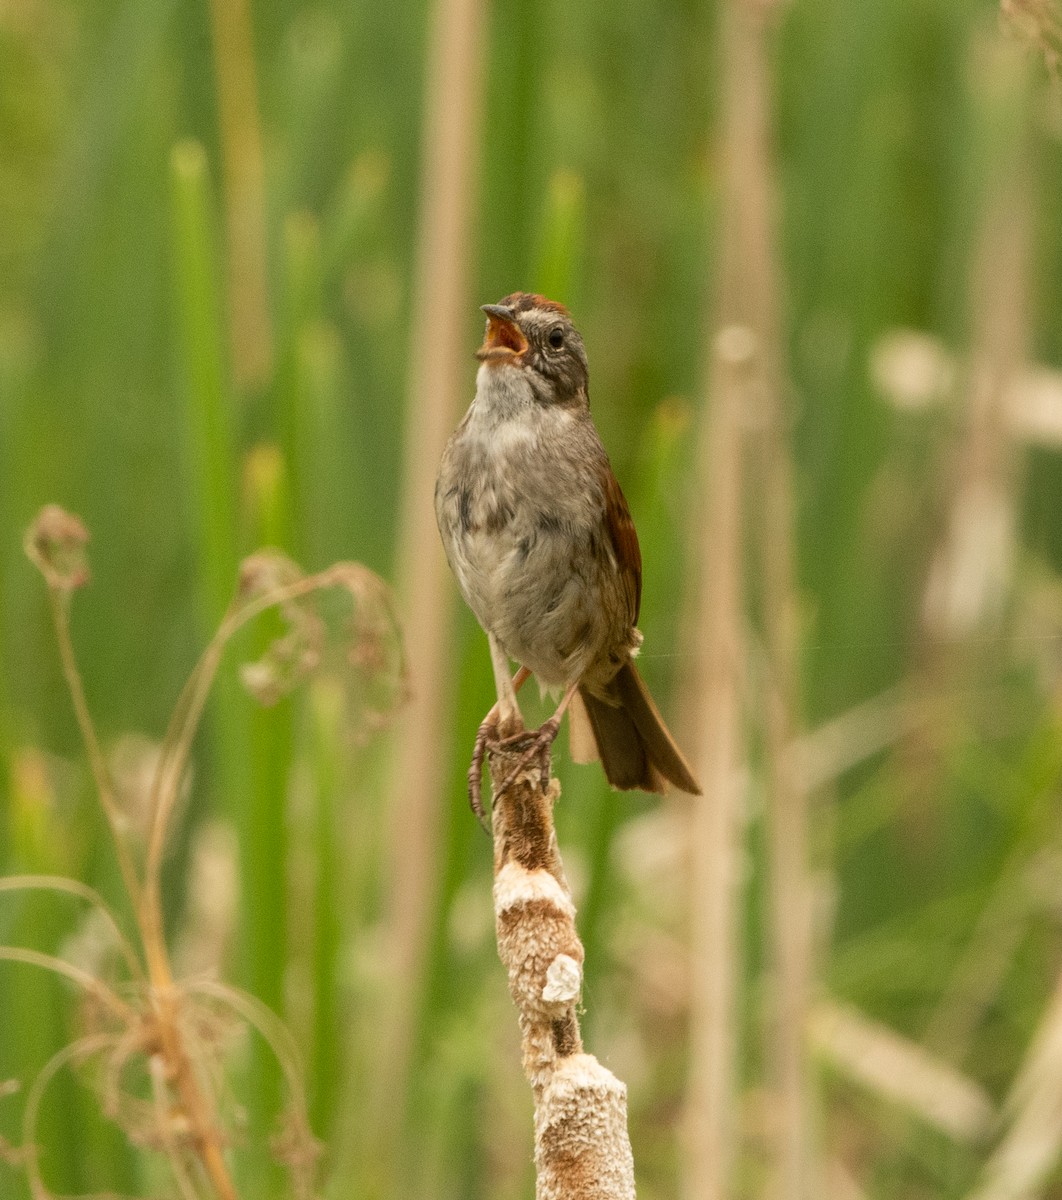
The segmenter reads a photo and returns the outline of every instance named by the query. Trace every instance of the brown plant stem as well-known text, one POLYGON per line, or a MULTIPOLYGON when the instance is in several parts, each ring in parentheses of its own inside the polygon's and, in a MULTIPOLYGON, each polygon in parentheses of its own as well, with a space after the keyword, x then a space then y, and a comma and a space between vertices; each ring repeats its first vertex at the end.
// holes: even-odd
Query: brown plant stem
POLYGON ((152 993, 158 1030, 168 1083, 188 1123, 193 1147, 205 1173, 220 1200, 237 1200, 237 1193, 224 1158, 222 1143, 213 1103, 207 1090, 202 1087, 186 1050, 179 1026, 179 994, 174 988, 156 989, 152 993))
MULTIPOLYGON (((135 949, 96 890, 78 882, 46 875, 23 875, 0 880, 0 892, 29 889, 66 893, 92 904, 103 916, 126 959, 132 982, 120 992, 71 962, 27 948, 0 946, 0 958, 49 970, 76 983, 104 1009, 110 1026, 105 1034, 80 1040, 53 1057, 35 1079, 23 1116, 28 1169, 33 1195, 49 1195, 40 1180, 33 1138, 41 1096, 54 1074, 73 1059, 109 1049, 105 1070, 104 1103, 109 1116, 121 1112, 122 1075, 132 1057, 144 1056, 152 1082, 157 1137, 170 1155, 176 1185, 184 1197, 210 1194, 218 1200, 238 1200, 225 1157, 225 1136, 210 1060, 202 1043, 201 1024, 206 1015, 192 997, 199 991, 226 1005, 262 1036, 282 1066, 293 1101, 284 1149, 298 1197, 309 1196, 317 1148, 310 1133, 294 1047, 276 1016, 253 998, 208 981, 175 981, 165 936, 161 900, 161 867, 179 791, 200 720, 227 643, 241 628, 265 610, 280 605, 293 630, 276 644, 282 677, 273 687, 291 686, 318 664, 317 649, 305 649, 297 664, 287 663, 297 622, 293 602, 322 589, 338 587, 346 591, 356 607, 352 641, 347 650, 351 666, 376 650, 363 642, 377 632, 371 622, 358 626, 363 603, 379 600, 390 626, 394 616, 378 577, 357 564, 339 562, 309 577, 282 556, 259 553, 244 562, 235 596, 177 700, 150 785, 151 824, 142 875, 126 840, 125 822, 86 701, 68 624, 70 594, 89 579, 83 551, 89 535, 81 520, 55 506, 46 506, 26 533, 25 552, 45 577, 63 669, 136 921, 140 947, 135 949)), ((404 657, 399 650, 399 675, 404 680, 404 657)), ((136 1110, 143 1107, 140 1099, 126 1096, 136 1110)))
MULTIPOLYGON (((957 403, 960 418, 951 457, 946 524, 934 554, 924 599, 922 643, 914 681, 925 695, 939 694, 937 728, 916 731, 907 742, 905 768, 915 777, 904 782, 910 795, 932 794, 933 777, 947 766, 948 736, 954 736, 954 711, 974 693, 985 704, 983 671, 985 636, 1006 627, 1014 577, 1025 450, 1008 419, 1009 399, 1027 364, 1033 267, 1031 254, 1035 189, 1029 130, 1033 108, 1029 66, 1019 48, 984 28, 974 36, 970 82, 980 120, 984 159, 977 162, 981 184, 967 299, 971 344, 957 403)), ((1027 891, 1014 880, 1025 867, 1024 845, 1000 873, 996 892, 986 905, 964 955, 951 976, 926 1031, 926 1042, 956 1062, 964 1058, 984 1009, 994 1000, 1023 931, 1022 911, 1027 891)), ((910 818, 924 834, 926 817, 912 811, 910 818)), ((994 648, 988 670, 998 670, 994 648)))
POLYGON ((111 835, 122 879, 134 908, 140 905, 140 884, 132 857, 123 837, 123 820, 115 797, 110 775, 89 710, 70 635, 69 613, 70 593, 49 585, 48 592, 49 604, 64 676, 71 698, 79 730, 85 746, 97 791, 111 835))
POLYGON ((998 628, 1005 611, 1012 581, 1021 459, 1007 416, 1008 394, 1026 364, 1029 320, 1031 199, 1033 193, 1028 144, 1028 67, 1019 49, 986 30, 979 32, 973 44, 971 82, 980 119, 979 134, 987 147, 976 163, 981 184, 968 302, 971 347, 966 374, 961 384, 958 435, 945 473, 950 485, 945 529, 931 565, 924 603, 922 656, 929 662, 928 675, 939 673, 947 679, 977 648, 976 636, 998 628))
POLYGON ((90 973, 61 958, 25 947, 0 946, 0 961, 18 962, 36 966, 63 976, 78 984, 85 992, 110 1010, 111 1014, 120 1020, 129 1021, 135 1015, 133 1009, 127 1004, 109 987, 90 973))
POLYGON ((30 890, 65 893, 87 901, 108 927, 133 979, 143 981, 143 966, 133 945, 125 935, 113 914, 97 891, 78 880, 55 876, 30 874, 0 877, 0 893, 30 890))
POLYGON ((543 773, 541 763, 525 763, 523 750, 517 748, 491 751, 489 761, 493 793, 494 901, 499 955, 508 972, 509 991, 517 1008, 522 1039, 523 1065, 534 1094, 536 1200, 634 1200, 633 1162, 627 1130, 626 1087, 591 1055, 584 1053, 578 1021, 584 951, 575 927, 575 913, 553 827, 553 807, 561 791, 556 780, 543 773))

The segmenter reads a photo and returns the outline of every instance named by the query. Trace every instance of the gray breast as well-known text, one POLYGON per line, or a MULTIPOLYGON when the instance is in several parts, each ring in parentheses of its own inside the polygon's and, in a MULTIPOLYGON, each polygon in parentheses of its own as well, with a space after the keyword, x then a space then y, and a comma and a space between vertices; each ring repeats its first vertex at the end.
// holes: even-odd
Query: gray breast
POLYGON ((617 631, 609 614, 623 609, 608 598, 619 585, 615 559, 603 527, 601 490, 594 471, 571 453, 570 441, 561 429, 543 430, 544 420, 572 421, 572 416, 547 411, 539 422, 506 422, 499 428, 481 428, 471 419, 465 422, 448 447, 436 494, 437 514, 447 556, 464 597, 485 629, 495 636, 511 657, 529 667, 547 686, 562 685, 582 675, 588 663, 600 657, 604 642, 626 643, 630 630, 617 631))

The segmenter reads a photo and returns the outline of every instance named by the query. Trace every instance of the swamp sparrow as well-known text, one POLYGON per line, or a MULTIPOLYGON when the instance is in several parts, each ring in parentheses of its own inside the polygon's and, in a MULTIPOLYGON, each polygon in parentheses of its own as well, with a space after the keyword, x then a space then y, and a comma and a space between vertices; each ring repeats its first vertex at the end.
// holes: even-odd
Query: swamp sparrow
POLYGON ((701 791, 632 661, 643 638, 636 625, 641 593, 641 558, 636 532, 625 500, 590 415, 585 347, 564 306, 537 295, 516 293, 485 307, 487 322, 474 401, 445 448, 435 491, 436 516, 447 558, 464 597, 488 636, 498 700, 479 729, 470 777, 470 795, 477 814, 483 751, 489 737, 521 729, 515 691, 532 672, 544 688, 563 692, 556 713, 532 738, 546 755, 569 705, 572 755, 579 762, 599 757, 613 787, 661 792, 668 780, 686 793, 701 791), (510 680, 510 658, 521 666, 510 680))

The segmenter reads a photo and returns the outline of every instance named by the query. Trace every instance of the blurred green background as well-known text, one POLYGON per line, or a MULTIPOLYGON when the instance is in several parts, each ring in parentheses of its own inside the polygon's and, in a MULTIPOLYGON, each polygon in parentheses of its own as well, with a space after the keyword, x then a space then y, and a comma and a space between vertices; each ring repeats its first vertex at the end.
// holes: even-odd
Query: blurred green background
MULTIPOLYGON (((811 798, 808 834, 815 923, 809 1095, 819 1196, 914 1197, 1062 1195, 1058 1133, 1035 1113, 1062 1113, 1062 1067, 1048 1051, 1062 1031, 1062 824, 1062 375, 1062 97, 1043 54, 988 2, 793 0, 774 13, 770 54, 782 357, 792 418, 801 723, 837 734, 811 798), (1025 1119, 1034 1184, 999 1183, 993 1154, 1025 1119), (838 1004, 868 1039, 865 1054, 837 1033, 838 1004), (963 1123, 956 1094, 991 1115, 963 1123)), ((0 856, 5 871, 69 874, 93 883, 125 912, 47 621, 44 588, 20 551, 23 531, 41 504, 59 501, 91 528, 92 584, 77 596, 73 629, 91 707, 135 809, 138 784, 181 686, 228 600, 240 558, 261 544, 279 545, 310 570, 353 558, 394 579, 402 491, 421 426, 405 416, 417 310, 414 280, 418 217, 436 198, 423 189, 431 6, 251 0, 250 7, 162 0, 7 0, 0 4, 0 856)), ((485 638, 457 606, 447 654, 447 707, 430 854, 419 864, 431 901, 420 968, 406 975, 389 942, 395 845, 388 819, 396 751, 325 678, 270 710, 255 710, 226 667, 197 750, 184 820, 167 867, 173 943, 196 971, 213 963, 284 1016, 301 1047, 326 1196, 520 1197, 532 1194, 531 1105, 491 926, 489 845, 467 810, 463 781, 473 733, 492 697, 485 638), (408 1011, 395 1077, 380 1049, 394 1007, 408 1011)), ((470 400, 482 304, 517 289, 543 290, 568 304, 588 343, 595 418, 638 523, 645 563, 643 671, 668 712, 676 713, 688 625, 698 443, 715 309, 722 176, 719 9, 687 0, 534 5, 501 0, 483 9, 476 171, 459 353, 470 400)), ((588 1046, 627 1082, 638 1187, 647 1200, 679 1193, 687 1054, 685 800, 610 795, 597 768, 572 767, 561 749, 558 826, 588 952, 585 1022, 588 1046)), ((740 931, 735 1197, 762 1192, 773 1138, 766 1044, 766 859, 757 712, 750 694, 740 931)), ((83 1079, 61 1074, 47 1092, 39 1135, 45 1179, 56 1192, 167 1193, 153 1152, 128 1148, 83 1079)), ((25 1083, 79 1028, 73 992, 26 966, 1 966, 0 1077, 25 1083)), ((231 1048, 234 1159, 248 1196, 285 1195, 284 1179, 261 1165, 281 1087, 266 1057, 237 1037, 231 1048)), ((92 930, 58 897, 0 896, 0 942, 91 956, 92 930)), ((0 1098, 0 1135, 17 1144, 26 1088, 0 1098)), ((0 1198, 30 1195, 19 1170, 0 1163, 0 1198)), ((1034 24, 1050 7, 1012 4, 1034 24)), ((688 741, 696 713, 675 721, 688 741)))

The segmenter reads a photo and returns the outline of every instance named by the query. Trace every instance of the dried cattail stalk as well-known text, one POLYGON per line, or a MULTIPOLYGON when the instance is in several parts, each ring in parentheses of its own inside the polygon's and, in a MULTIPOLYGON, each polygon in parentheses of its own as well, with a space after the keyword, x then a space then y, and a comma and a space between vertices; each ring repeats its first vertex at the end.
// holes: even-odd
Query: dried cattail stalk
POLYGON ((584 952, 574 924, 575 911, 558 849, 551 813, 560 791, 558 782, 544 774, 539 763, 522 764, 520 751, 497 751, 489 758, 493 790, 494 898, 499 955, 507 969, 510 992, 518 1010, 525 1072, 532 1086, 535 1108, 536 1200, 632 1200, 635 1195, 632 1153, 627 1133, 626 1086, 583 1049, 578 1020, 584 952))
MULTIPOLYGON (((977 217, 968 292, 970 346, 956 390, 956 434, 938 473, 944 482, 939 533, 926 576, 913 687, 945 697, 935 720, 902 747, 903 793, 916 798, 935 794, 947 757, 956 712, 981 672, 997 670, 993 656, 985 656, 981 647, 1006 630, 1018 560, 1023 458, 1008 411, 1009 399, 1025 367, 1029 336, 1033 196, 1028 65, 1020 48, 991 30, 976 33, 971 45, 970 92, 977 120, 975 168, 981 185, 975 196, 977 217)), ((936 807, 919 803, 904 818, 912 846, 924 854, 933 842, 936 807)))

